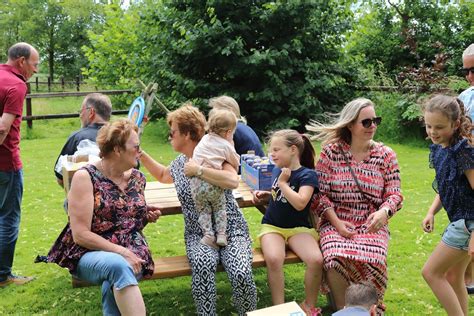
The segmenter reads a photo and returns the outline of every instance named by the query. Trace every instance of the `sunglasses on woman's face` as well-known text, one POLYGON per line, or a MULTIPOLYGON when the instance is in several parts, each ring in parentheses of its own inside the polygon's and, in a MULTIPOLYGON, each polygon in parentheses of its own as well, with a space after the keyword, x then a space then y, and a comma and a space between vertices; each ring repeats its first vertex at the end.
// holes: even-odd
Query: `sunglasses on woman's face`
POLYGON ((373 123, 375 126, 379 126, 381 124, 382 118, 383 117, 375 117, 373 118, 368 118, 361 121, 362 124, 364 128, 370 128, 372 125, 373 123))
POLYGON ((469 67, 471 68, 461 68, 461 73, 464 75, 462 76, 466 76, 470 73, 474 74, 474 67, 469 67))

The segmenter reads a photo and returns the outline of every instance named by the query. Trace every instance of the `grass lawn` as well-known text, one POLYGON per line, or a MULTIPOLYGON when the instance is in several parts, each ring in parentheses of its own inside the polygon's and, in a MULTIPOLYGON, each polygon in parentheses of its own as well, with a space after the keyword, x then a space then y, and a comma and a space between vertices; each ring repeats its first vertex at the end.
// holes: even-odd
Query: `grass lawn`
MULTIPOLYGON (((33 260, 38 254, 45 255, 68 220, 62 207, 64 192, 56 183, 52 169, 56 158, 68 134, 79 127, 78 119, 35 121, 33 133, 28 133, 29 137, 22 140, 21 147, 24 166, 24 191, 22 221, 14 265, 14 272, 25 275, 34 275, 37 279, 24 287, 10 286, 0 290, 0 314, 17 314, 26 315, 39 314, 62 315, 101 315, 100 287, 73 289, 70 282, 71 278, 67 271, 54 264, 34 264, 33 260)), ((420 274, 422 266, 437 243, 448 219, 442 211, 436 218, 435 232, 427 235, 421 231, 421 222, 434 196, 431 186, 434 171, 429 169, 427 161, 428 149, 399 145, 391 145, 398 155, 402 174, 403 191, 405 198, 404 207, 390 222, 391 236, 389 256, 389 281, 385 299, 388 308, 387 315, 441 315, 445 314, 420 274)), ((191 294, 190 276, 172 279, 141 282, 140 286, 149 315, 181 315, 193 314, 195 310, 191 294)), ((180 215, 162 217, 157 223, 149 225, 145 232, 155 256, 184 255, 183 230, 183 220, 180 215)), ((142 143, 143 148, 160 162, 167 163, 176 155, 168 145, 156 142, 159 126, 152 124, 146 128, 142 143)), ((286 289, 286 301, 300 301, 304 298, 303 285, 304 265, 285 265, 286 289)), ((217 273, 218 299, 218 314, 228 315, 234 312, 231 302, 231 289, 225 273, 217 273)), ((258 308, 272 305, 266 280, 266 269, 256 269, 254 275, 258 290, 258 308)), ((249 223, 251 234, 254 239, 259 229, 261 215, 255 208, 242 210, 249 223)), ((320 295, 318 306, 326 306, 326 299, 320 295)), ((474 304, 471 298, 469 307, 474 310, 474 304)), ((330 311, 324 307, 325 315, 330 315, 330 311)), ((26 136, 26 126, 23 126, 23 135, 26 136)), ((153 181, 148 173, 147 180, 153 181)))

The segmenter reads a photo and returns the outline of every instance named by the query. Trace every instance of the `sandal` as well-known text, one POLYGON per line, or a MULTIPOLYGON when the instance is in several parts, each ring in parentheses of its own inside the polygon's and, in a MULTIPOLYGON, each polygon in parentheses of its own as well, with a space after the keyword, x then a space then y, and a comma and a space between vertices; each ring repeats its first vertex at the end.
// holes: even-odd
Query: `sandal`
POLYGON ((322 309, 317 307, 309 307, 305 300, 300 304, 299 304, 307 316, 321 316, 322 314, 322 309))

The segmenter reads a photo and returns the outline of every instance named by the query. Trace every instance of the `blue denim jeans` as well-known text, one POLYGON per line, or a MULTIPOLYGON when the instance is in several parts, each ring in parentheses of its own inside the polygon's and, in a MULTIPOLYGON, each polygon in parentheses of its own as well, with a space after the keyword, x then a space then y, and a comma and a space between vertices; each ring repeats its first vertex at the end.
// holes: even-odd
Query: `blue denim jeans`
POLYGON ((23 191, 23 172, 21 169, 18 171, 10 171, 8 172, 0 171, 0 281, 4 281, 11 273, 13 262, 16 243, 18 237, 21 213, 21 203, 23 191))
POLYGON ((459 220, 450 223, 446 228, 442 236, 442 241, 448 246, 459 250, 463 250, 467 251, 469 248, 469 243, 471 236, 471 234, 474 230, 474 220, 459 219, 459 220))
POLYGON ((103 315, 121 315, 114 297, 113 288, 120 290, 128 286, 134 285, 138 285, 138 280, 142 277, 135 275, 130 265, 125 258, 118 254, 112 252, 98 251, 91 251, 83 255, 79 261, 75 275, 81 279, 96 284, 102 284, 102 305, 103 315))

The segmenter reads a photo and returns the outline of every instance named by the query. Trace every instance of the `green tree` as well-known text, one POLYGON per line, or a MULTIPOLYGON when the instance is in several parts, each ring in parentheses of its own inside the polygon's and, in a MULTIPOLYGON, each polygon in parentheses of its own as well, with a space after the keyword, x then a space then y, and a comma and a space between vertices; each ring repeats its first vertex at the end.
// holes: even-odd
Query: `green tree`
POLYGON ((118 88, 128 88, 135 83, 135 79, 141 77, 141 60, 146 57, 143 56, 141 46, 138 40, 137 33, 140 26, 138 13, 133 8, 127 11, 123 11, 120 6, 113 4, 106 7, 104 13, 105 23, 101 32, 95 33, 90 30, 88 34, 90 41, 90 45, 82 47, 89 61, 88 68, 83 68, 83 73, 93 82, 107 88, 113 87, 118 88))
POLYGON ((449 74, 456 74, 461 64, 461 53, 473 41, 474 27, 472 16, 474 16, 474 3, 470 1, 451 2, 426 0, 420 1, 399 1, 373 0, 362 4, 358 9, 359 18, 355 28, 349 35, 348 51, 352 54, 364 56, 360 65, 376 65, 379 61, 391 73, 397 73, 404 67, 430 67, 434 64, 444 65, 444 60, 441 64, 439 58, 447 59, 444 69, 449 74))
MULTIPOLYGON (((194 100, 196 104, 203 105, 209 97, 226 93, 237 99, 250 124, 260 131, 279 128, 300 128, 313 116, 326 110, 334 110, 352 96, 351 86, 357 72, 344 58, 341 49, 345 39, 340 35, 351 26, 352 14, 344 1, 201 1, 145 1, 136 5, 140 16, 136 30, 132 31, 133 23, 128 30, 123 29, 113 17, 107 21, 106 33, 99 36, 115 38, 133 32, 137 37, 138 45, 129 45, 118 43, 112 47, 117 51, 127 55, 127 62, 107 63, 105 58, 87 72, 95 78, 105 81, 109 79, 120 80, 116 70, 121 74, 141 76, 145 80, 157 81, 163 98, 171 108, 186 100, 194 100)), ((96 56, 112 51, 94 40, 88 54, 91 64, 96 56)))
POLYGON ((69 0, 58 1, 54 0, 39 0, 35 1, 21 0, 8 0, 0 10, 0 33, 2 33, 1 49, 5 52, 14 43, 20 41, 26 41, 31 43, 39 50, 43 61, 47 62, 47 71, 50 77, 54 78, 56 72, 71 77, 79 74, 81 68, 86 66, 87 61, 80 47, 90 44, 86 31, 99 27, 102 20, 103 5, 92 0, 85 0, 81 1, 69 0))

